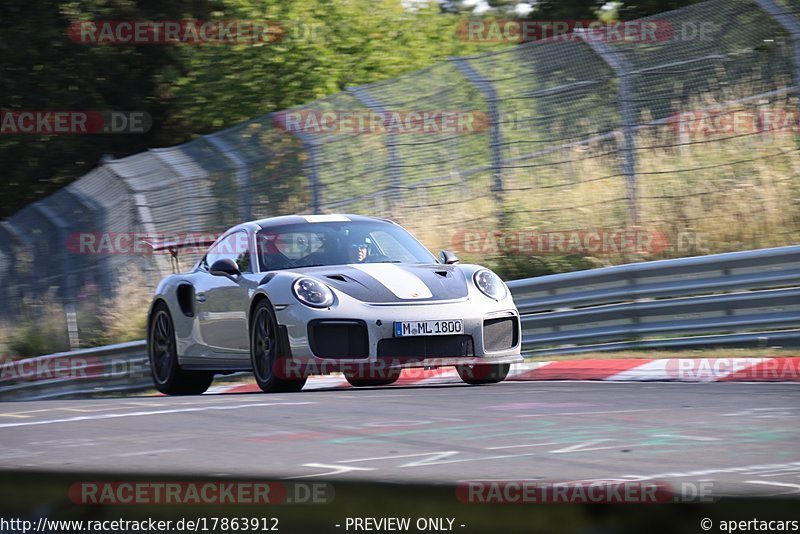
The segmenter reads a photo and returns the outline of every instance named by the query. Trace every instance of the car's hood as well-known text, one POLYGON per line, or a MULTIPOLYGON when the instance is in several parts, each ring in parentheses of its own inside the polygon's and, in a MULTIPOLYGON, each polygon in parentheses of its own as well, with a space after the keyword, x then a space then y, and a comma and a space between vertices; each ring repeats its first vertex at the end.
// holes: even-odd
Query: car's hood
POLYGON ((468 293, 467 282, 464 275, 456 266, 435 264, 428 265, 415 264, 368 263, 294 269, 293 272, 309 275, 354 298, 368 303, 424 302, 465 298, 468 293))

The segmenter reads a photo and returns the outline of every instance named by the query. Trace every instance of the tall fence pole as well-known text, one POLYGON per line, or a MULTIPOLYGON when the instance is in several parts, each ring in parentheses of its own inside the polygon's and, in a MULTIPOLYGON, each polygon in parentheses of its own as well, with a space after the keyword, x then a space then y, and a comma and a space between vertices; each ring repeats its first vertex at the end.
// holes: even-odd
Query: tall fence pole
POLYGON ((6 272, 1 274, 4 278, 3 286, 0 290, 3 300, 0 304, 0 317, 7 315, 12 318, 18 310, 12 309, 12 305, 19 305, 23 292, 19 284, 20 280, 20 271, 19 258, 15 236, 7 222, 0 222, 0 250, 3 250, 7 262, 6 267, 6 272), (16 282, 12 284, 12 280, 16 282))
POLYGON ((636 173, 636 151, 635 140, 636 114, 633 101, 629 66, 625 58, 605 42, 591 37, 590 30, 579 30, 575 32, 588 46, 592 48, 611 69, 619 79, 619 85, 618 96, 620 108, 622 135, 622 143, 620 148, 623 158, 621 165, 621 170, 626 182, 626 196, 628 203, 628 224, 633 227, 639 226, 640 222, 638 203, 638 187, 636 173))
POLYGON ((506 226, 507 220, 505 209, 502 145, 502 135, 498 105, 499 98, 492 83, 473 68, 466 58, 456 57, 451 57, 450 60, 467 80, 477 89, 481 92, 485 100, 490 121, 490 142, 492 179, 492 190, 496 205, 498 220, 501 228, 506 226))
POLYGON ((784 8, 776 3, 772 0, 754 0, 757 5, 769 16, 774 19, 777 23, 789 33, 792 44, 793 66, 793 79, 795 88, 800 88, 800 21, 784 8))
MULTIPOLYGON (((13 245, 13 250, 15 261, 9 272, 13 275, 15 282, 10 286, 17 288, 16 295, 18 299, 17 308, 14 312, 16 314, 22 311, 22 302, 25 295, 32 295, 33 291, 35 287, 32 280, 36 280, 35 265, 33 258, 34 242, 30 232, 21 231, 13 222, 13 218, 0 222, 0 236, 5 232, 11 239, 7 242, 13 245)), ((14 294, 9 291, 9 295, 14 294)))
POLYGON ((40 202, 33 204, 34 209, 38 212, 56 228, 60 245, 62 261, 62 283, 65 306, 65 312, 70 350, 75 350, 79 348, 80 343, 77 319, 76 300, 76 293, 74 285, 74 276, 70 252, 67 247, 69 225, 48 206, 40 202))
POLYGON ((291 132, 303 143, 308 157, 305 164, 305 169, 308 180, 309 180, 311 213, 320 213, 321 207, 321 198, 320 185, 318 180, 317 163, 317 156, 318 148, 316 143, 310 134, 298 131, 291 132))
MULTIPOLYGON (((387 169, 390 181, 389 210, 392 219, 396 216, 397 205, 400 197, 400 188, 402 184, 402 177, 397 150, 397 145, 396 132, 391 129, 386 131, 385 144, 387 152, 387 169)), ((371 111, 382 115, 386 113, 386 109, 371 96, 366 90, 364 86, 346 87, 346 90, 352 94, 371 111)))
POLYGON ((219 138, 217 134, 204 136, 204 139, 222 153, 233 165, 237 169, 236 174, 237 179, 240 190, 240 204, 242 208, 241 217, 245 220, 251 220, 252 210, 250 196, 251 192, 250 183, 250 173, 247 164, 237 151, 226 142, 219 138))
MULTIPOLYGON (((106 216, 106 210, 93 198, 79 191, 74 187, 68 186, 64 188, 65 193, 72 197, 84 210, 92 215, 92 225, 97 224, 98 219, 103 220, 106 216)), ((94 260, 102 267, 96 269, 97 274, 102 290, 107 294, 113 294, 114 288, 109 275, 110 269, 107 265, 107 258, 98 258, 94 260)))

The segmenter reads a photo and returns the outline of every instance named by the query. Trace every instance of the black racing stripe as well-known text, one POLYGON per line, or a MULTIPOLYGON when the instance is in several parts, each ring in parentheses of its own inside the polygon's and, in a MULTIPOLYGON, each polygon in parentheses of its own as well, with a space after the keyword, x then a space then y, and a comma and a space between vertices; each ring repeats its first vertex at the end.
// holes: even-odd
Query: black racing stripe
POLYGON ((330 286, 360 301, 370 303, 415 302, 425 302, 463 298, 467 296, 468 292, 466 280, 462 272, 454 266, 434 265, 396 265, 415 275, 425 283, 432 295, 429 299, 403 299, 398 297, 379 281, 370 275, 356 268, 345 265, 296 269, 292 271, 310 275, 323 281, 330 286))

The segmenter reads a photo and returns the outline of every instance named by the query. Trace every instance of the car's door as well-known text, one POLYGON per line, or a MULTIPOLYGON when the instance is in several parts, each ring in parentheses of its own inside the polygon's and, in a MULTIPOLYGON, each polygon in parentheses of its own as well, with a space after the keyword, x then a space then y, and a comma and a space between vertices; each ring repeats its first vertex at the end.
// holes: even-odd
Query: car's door
POLYGON ((252 261, 250 248, 250 235, 244 230, 240 230, 223 237, 210 249, 201 263, 203 273, 195 287, 198 313, 198 325, 203 340, 213 351, 234 354, 249 355, 249 347, 247 313, 249 298, 246 278, 242 276, 215 275, 210 273, 210 269, 219 259, 230 259, 236 262, 241 272, 245 274, 252 272, 252 261))

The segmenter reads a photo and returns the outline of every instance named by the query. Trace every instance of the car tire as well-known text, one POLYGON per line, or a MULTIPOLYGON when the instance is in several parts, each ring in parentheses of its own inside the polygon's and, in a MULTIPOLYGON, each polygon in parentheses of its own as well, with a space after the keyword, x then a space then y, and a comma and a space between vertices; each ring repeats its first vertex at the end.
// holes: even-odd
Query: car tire
POLYGON ((164 302, 159 302, 154 307, 148 329, 148 356, 153 380, 156 388, 159 392, 169 395, 192 395, 204 393, 212 383, 214 374, 206 371, 188 371, 181 368, 178 361, 176 337, 174 323, 168 308, 164 302))
POLYGON ((280 354, 280 348, 278 326, 274 311, 268 301, 264 299, 259 302, 253 310, 250 328, 250 346, 251 362, 256 383, 264 393, 283 393, 300 391, 306 383, 307 376, 289 378, 281 377, 276 374, 284 355, 280 354))
POLYGON ((373 370, 367 370, 366 372, 346 371, 343 373, 348 383, 354 387, 370 387, 387 386, 396 382, 399 379, 402 369, 389 369, 384 373, 379 373, 386 376, 373 376, 377 373, 373 370))
POLYGON ((510 368, 510 364, 488 364, 462 365, 456 366, 457 373, 463 382, 472 385, 490 384, 502 382, 508 375, 510 368))

